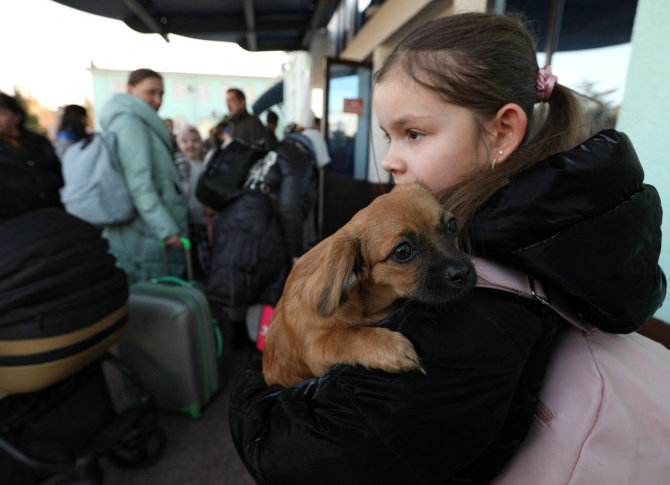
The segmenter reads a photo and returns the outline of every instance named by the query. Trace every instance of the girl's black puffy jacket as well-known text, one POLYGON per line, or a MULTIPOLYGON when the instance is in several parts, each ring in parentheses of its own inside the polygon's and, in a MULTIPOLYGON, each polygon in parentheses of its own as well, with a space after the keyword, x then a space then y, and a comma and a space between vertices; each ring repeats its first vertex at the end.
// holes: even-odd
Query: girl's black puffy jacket
POLYGON ((279 299, 292 257, 299 257, 305 250, 307 241, 303 241, 303 225, 316 200, 317 192, 317 174, 311 142, 305 137, 293 134, 286 136, 278 146, 252 168, 245 186, 245 192, 219 213, 214 222, 214 237, 210 270, 207 286, 207 292, 210 299, 226 307, 243 307, 256 303, 275 304, 279 299))
MULTIPOLYGON (((381 325, 402 332, 414 343, 426 373, 391 374, 355 366, 337 365, 320 378, 311 379, 288 388, 265 386, 258 359, 250 363, 233 384, 230 413, 231 431, 239 453, 258 484, 405 484, 489 483, 524 438, 530 425, 547 361, 561 323, 558 316, 539 303, 495 290, 476 288, 467 297, 442 309, 410 303, 389 316, 381 325)), ((610 332, 632 332, 649 319, 665 298, 666 280, 658 264, 661 241, 661 205, 656 189, 643 183, 643 171, 627 136, 607 129, 573 149, 538 162, 517 175, 476 213, 470 229, 476 253, 523 269, 567 294, 588 319, 610 332)))

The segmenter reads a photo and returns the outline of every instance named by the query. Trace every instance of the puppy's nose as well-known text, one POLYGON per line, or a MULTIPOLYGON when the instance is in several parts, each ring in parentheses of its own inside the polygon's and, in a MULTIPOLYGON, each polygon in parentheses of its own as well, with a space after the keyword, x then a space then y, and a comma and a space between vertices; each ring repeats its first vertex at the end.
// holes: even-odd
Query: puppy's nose
POLYGON ((456 265, 450 264, 445 268, 444 273, 446 278, 451 284, 456 285, 463 285, 467 281, 470 274, 470 268, 465 265, 456 265))

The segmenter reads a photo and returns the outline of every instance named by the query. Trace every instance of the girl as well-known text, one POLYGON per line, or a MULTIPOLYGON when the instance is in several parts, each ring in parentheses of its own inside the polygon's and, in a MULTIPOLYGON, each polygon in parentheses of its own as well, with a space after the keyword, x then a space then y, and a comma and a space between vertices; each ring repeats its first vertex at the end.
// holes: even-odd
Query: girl
MULTIPOLYGON (((501 15, 479 13, 442 18, 421 26, 398 45, 376 76, 375 109, 390 146, 382 164, 398 184, 422 181, 459 217, 464 245, 474 254, 514 266, 561 290, 584 317, 608 332, 631 332, 645 323, 660 305, 665 295, 665 279, 658 265, 660 246, 660 201, 654 188, 643 183, 643 172, 627 136, 612 130, 597 131, 593 121, 598 118, 576 94, 557 83, 549 68, 538 67, 533 40, 520 21, 501 15)), ((265 388, 259 366, 246 368, 233 388, 230 424, 241 457, 259 483, 367 483, 400 484, 490 483, 525 437, 532 419, 547 362, 564 321, 535 301, 522 301, 511 294, 479 288, 447 308, 431 308, 410 302, 380 324, 403 333, 413 342, 427 374, 388 375, 376 370, 339 365, 321 377, 286 388, 265 388)))
POLYGON ((209 267, 210 245, 207 226, 211 224, 213 212, 207 208, 197 199, 196 194, 197 183, 202 171, 203 161, 203 141, 197 129, 191 125, 187 125, 179 131, 176 138, 178 150, 174 158, 182 185, 182 189, 188 200, 188 215, 189 231, 193 253, 198 263, 194 268, 197 278, 204 281, 209 267))

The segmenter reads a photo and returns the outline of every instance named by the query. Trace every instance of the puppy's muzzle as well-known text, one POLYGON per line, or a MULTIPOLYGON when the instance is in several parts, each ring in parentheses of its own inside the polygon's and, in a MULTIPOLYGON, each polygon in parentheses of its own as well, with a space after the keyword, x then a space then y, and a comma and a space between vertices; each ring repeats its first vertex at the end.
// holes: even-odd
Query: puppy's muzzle
POLYGON ((448 284, 456 288, 467 286, 472 279, 473 268, 470 264, 462 263, 452 263, 447 265, 444 271, 444 277, 448 284))
POLYGON ((469 259, 465 257, 443 259, 432 266, 423 276, 414 298, 419 301, 430 304, 437 304, 449 302, 460 298, 475 286, 476 280, 476 273, 469 259))

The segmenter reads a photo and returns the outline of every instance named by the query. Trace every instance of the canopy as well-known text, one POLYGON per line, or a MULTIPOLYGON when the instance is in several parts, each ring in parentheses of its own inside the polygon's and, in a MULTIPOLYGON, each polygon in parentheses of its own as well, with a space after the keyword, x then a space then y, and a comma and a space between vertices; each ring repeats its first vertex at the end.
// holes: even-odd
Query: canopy
POLYGON ((123 21, 131 28, 142 33, 157 33, 167 40, 169 33, 201 39, 233 42, 250 51, 291 50, 308 50, 311 37, 316 30, 325 27, 341 0, 53 0, 59 3, 87 12, 123 21))
MULTIPOLYGON (((130 27, 142 33, 158 33, 167 40, 169 33, 201 39, 234 42, 251 51, 286 50, 308 50, 312 35, 316 30, 326 27, 341 0, 53 0, 62 4, 91 13, 124 21, 130 27)), ((538 49, 544 50, 546 37, 557 38, 552 50, 573 50, 593 48, 630 42, 637 0, 494 0, 493 4, 507 12, 519 12, 531 21, 531 26, 539 40, 538 49), (552 16, 552 8, 559 6, 560 13, 552 16), (552 35, 556 30, 560 35, 552 35)), ((384 1, 374 0, 375 7, 384 1)))

